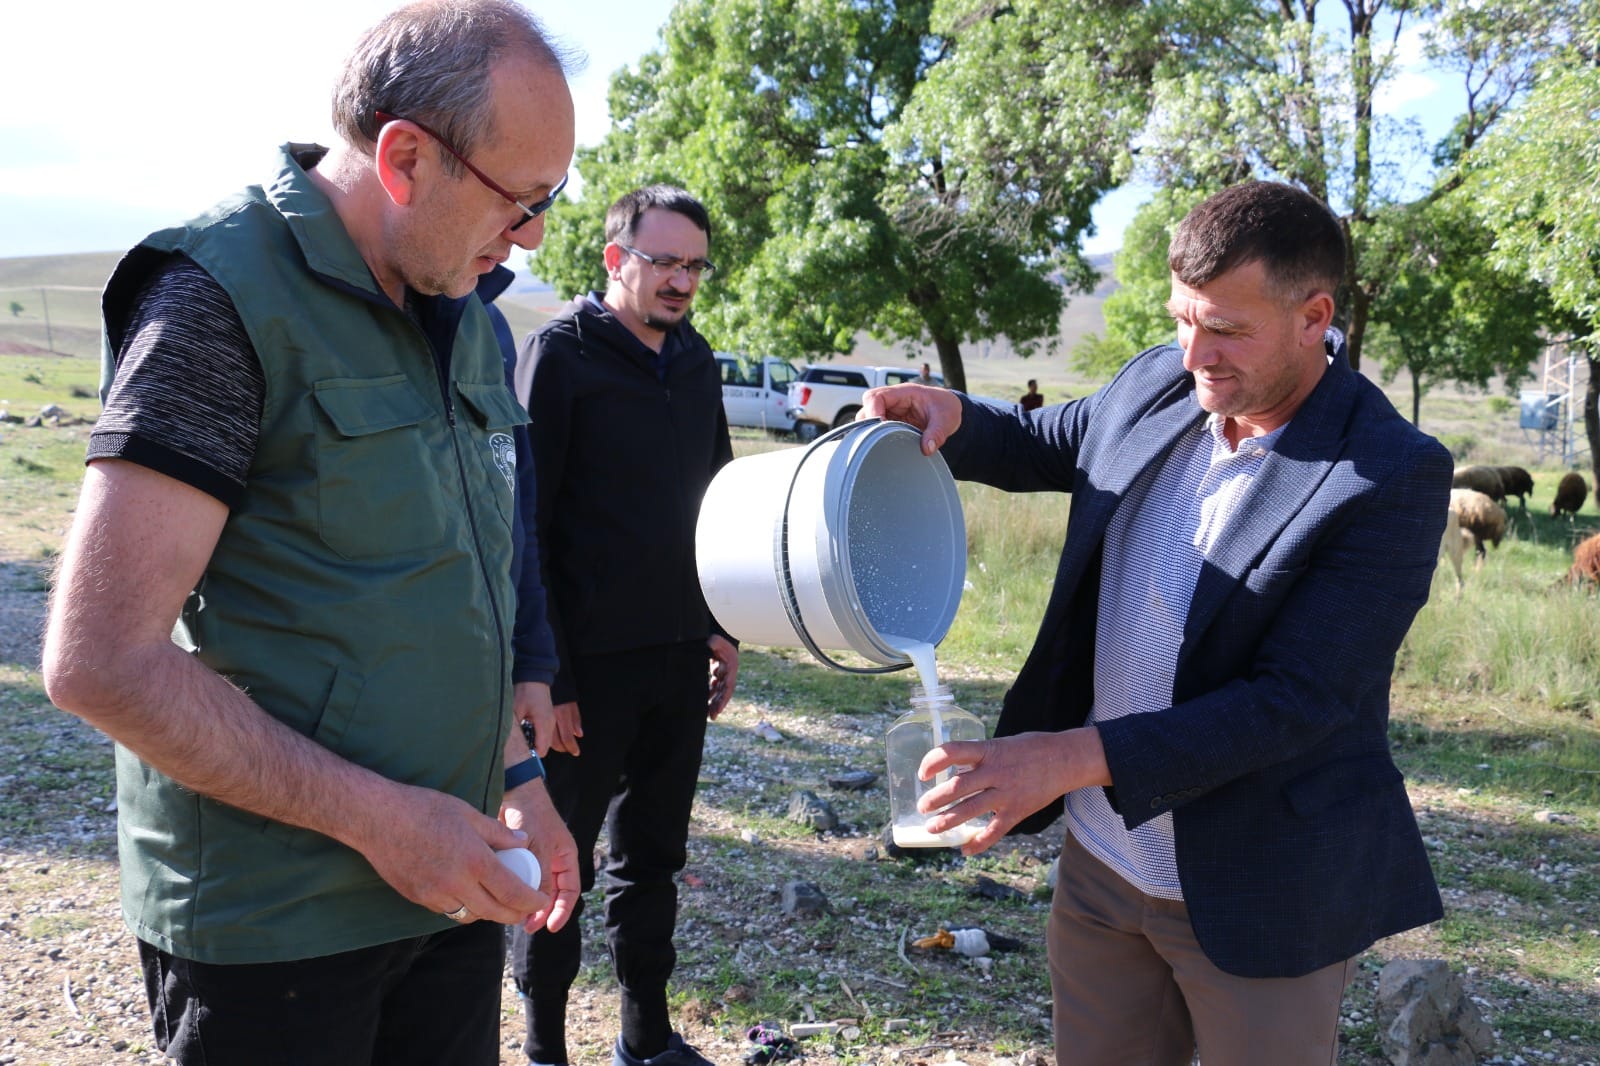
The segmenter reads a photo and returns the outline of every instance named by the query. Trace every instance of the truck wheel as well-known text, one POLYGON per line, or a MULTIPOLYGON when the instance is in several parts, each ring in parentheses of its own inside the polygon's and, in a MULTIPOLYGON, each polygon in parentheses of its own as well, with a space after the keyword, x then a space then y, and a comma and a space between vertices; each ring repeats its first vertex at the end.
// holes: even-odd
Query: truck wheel
POLYGON ((806 421, 799 421, 794 424, 793 432, 796 440, 802 443, 809 443, 821 434, 822 428, 818 423, 806 421))
POLYGON ((839 411, 833 423, 834 429, 854 421, 856 415, 860 409, 859 406, 847 406, 839 411))

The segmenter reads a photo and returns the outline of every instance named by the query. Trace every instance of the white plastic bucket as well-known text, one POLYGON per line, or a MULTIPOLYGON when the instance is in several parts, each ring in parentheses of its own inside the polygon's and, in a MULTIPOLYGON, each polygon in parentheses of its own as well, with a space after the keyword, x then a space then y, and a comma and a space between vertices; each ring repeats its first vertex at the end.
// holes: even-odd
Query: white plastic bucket
POLYGON ((898 668, 909 661, 885 636, 939 644, 954 619, 965 581, 966 544, 964 520, 955 484, 941 456, 921 454, 919 432, 904 423, 868 420, 825 434, 806 448, 791 448, 739 458, 723 467, 706 491, 697 522, 697 561, 700 581, 709 609, 724 628, 740 641, 777 646, 804 645, 823 661, 844 670, 821 650, 852 651, 886 667, 898 668))

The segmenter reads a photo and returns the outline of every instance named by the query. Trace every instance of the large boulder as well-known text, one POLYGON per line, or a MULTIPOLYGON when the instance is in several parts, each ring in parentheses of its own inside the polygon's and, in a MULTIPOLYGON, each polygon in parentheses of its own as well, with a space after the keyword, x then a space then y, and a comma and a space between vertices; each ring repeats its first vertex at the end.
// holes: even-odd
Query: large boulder
POLYGON ((1383 1051, 1394 1066, 1473 1066, 1491 1051, 1495 1042, 1493 1032, 1465 991, 1460 978, 1441 960, 1395 960, 1384 967, 1379 978, 1376 1009, 1383 1051))

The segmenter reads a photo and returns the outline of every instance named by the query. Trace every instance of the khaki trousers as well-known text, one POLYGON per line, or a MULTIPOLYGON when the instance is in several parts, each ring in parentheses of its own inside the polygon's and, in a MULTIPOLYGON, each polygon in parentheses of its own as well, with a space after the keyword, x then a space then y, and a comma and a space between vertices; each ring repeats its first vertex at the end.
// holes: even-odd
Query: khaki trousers
POLYGON ((1053 998, 1057 1066, 1189 1066, 1197 1048, 1204 1066, 1330 1066, 1335 1062, 1340 1002, 1355 961, 1347 960, 1294 979, 1256 979, 1231 976, 1211 964, 1197 944, 1184 903, 1146 896, 1082 847, 1068 830, 1048 927, 1048 950, 1053 998))

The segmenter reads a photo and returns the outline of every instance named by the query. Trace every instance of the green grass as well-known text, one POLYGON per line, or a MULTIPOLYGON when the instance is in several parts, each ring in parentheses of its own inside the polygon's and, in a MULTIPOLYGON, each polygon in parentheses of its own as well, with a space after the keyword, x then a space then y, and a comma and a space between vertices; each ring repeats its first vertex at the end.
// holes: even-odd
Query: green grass
POLYGON ((97 395, 99 376, 98 359, 31 355, 0 355, 0 408, 8 409, 13 417, 22 418, 37 413, 42 406, 53 403, 65 409, 70 416, 92 420, 98 414, 99 406, 97 395), (89 391, 89 398, 73 396, 74 389, 89 391))
POLYGON ((1498 548, 1490 548, 1480 567, 1466 560, 1464 585, 1458 597, 1452 572, 1442 563, 1436 572, 1430 600, 1418 616, 1401 650, 1398 676, 1403 680, 1461 692, 1495 692, 1588 716, 1600 703, 1600 614, 1593 591, 1567 586, 1562 580, 1571 563, 1572 544, 1600 528, 1591 499, 1575 520, 1549 517, 1540 506, 1548 503, 1555 474, 1540 472, 1526 515, 1512 509, 1507 537, 1498 548))
MULTIPOLYGON (((814 1058, 848 1064, 882 1061, 881 1048, 940 1047, 934 1052, 904 1052, 917 1062, 966 1050, 949 1032, 984 1033, 983 1052, 998 1054, 1049 1046, 1049 1006, 1042 945, 1051 844, 1010 846, 967 861, 946 852, 889 860, 876 840, 888 810, 881 784, 864 792, 835 792, 825 782, 841 770, 881 769, 883 730, 907 705, 910 675, 854 676, 825 669, 799 649, 750 648, 744 653, 736 702, 710 729, 688 872, 700 881, 681 890, 684 939, 674 1010, 704 1010, 707 1024, 737 1037, 755 1021, 855 1018, 861 1036, 812 1045, 814 1058), (987 974, 965 960, 899 950, 899 945, 942 924, 977 924, 1030 945, 1019 955, 996 955, 987 974), (812 921, 780 915, 777 894, 796 869, 825 889, 835 911, 812 921), (844 826, 825 838, 786 819, 788 797, 807 787, 832 803, 844 826), (979 874, 1013 886, 1025 896, 1019 903, 979 900, 970 889, 979 874), (786 734, 780 745, 760 741, 749 728, 765 718, 786 734), (886 1033, 889 1018, 909 1018, 910 1029, 886 1033)), ((1540 468, 1527 515, 1513 511, 1510 535, 1457 594, 1444 567, 1400 655, 1390 739, 1411 786, 1448 908, 1444 922, 1381 944, 1367 954, 1346 1006, 1366 1013, 1343 1028, 1342 1066, 1376 1066, 1379 1044, 1369 989, 1383 963, 1396 955, 1443 957, 1492 1001, 1508 1062, 1518 1047, 1550 1048, 1543 1031, 1580 1041, 1571 1062, 1600 1060, 1600 783, 1600 598, 1557 585, 1575 538, 1600 526, 1591 498, 1575 522, 1546 514, 1558 470, 1540 468)), ((1070 503, 1063 495, 1014 496, 962 484, 971 586, 939 655, 959 704, 993 725, 1006 687, 1030 647, 1051 588, 1070 503)), ((65 826, 86 826, 82 841, 50 844, 74 852, 109 855, 110 745, 46 703, 32 664, 18 660, 0 672, 0 836, 25 849, 65 826)), ((81 474, 85 428, 0 427, 0 543, 24 557, 43 558, 58 548, 81 474)), ((0 395, 17 415, 54 401, 73 414, 92 413, 93 403, 70 392, 95 387, 95 361, 0 355, 0 395)), ((1498 414, 1482 397, 1430 398, 1423 403, 1474 436, 1476 449, 1499 448, 1498 414)), ((611 988, 596 897, 590 897, 584 986, 611 988)), ((1037 377, 1054 400, 1062 390, 1038 362, 992 363, 980 392, 1009 395, 1002 372, 1037 377)), ((738 454, 790 446, 740 432, 738 454)), ((1489 451, 1476 461, 1516 461, 1516 455, 1489 451)))

